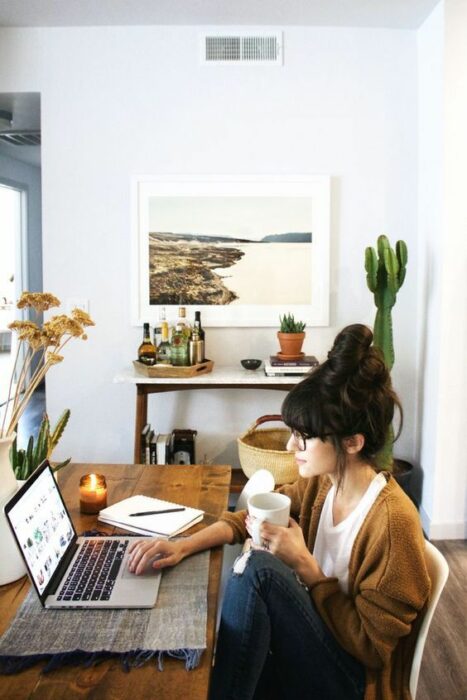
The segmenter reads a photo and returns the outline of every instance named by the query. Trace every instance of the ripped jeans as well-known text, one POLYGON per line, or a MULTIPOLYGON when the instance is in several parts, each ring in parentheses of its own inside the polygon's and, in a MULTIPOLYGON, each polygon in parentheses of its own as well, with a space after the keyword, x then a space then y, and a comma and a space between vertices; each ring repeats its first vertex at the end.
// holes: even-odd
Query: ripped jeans
POLYGON ((362 700, 365 692, 365 668, 340 646, 320 617, 305 586, 299 582, 294 572, 278 558, 267 552, 253 551, 242 574, 232 573, 228 583, 223 606, 216 656, 211 685, 210 700, 362 700))

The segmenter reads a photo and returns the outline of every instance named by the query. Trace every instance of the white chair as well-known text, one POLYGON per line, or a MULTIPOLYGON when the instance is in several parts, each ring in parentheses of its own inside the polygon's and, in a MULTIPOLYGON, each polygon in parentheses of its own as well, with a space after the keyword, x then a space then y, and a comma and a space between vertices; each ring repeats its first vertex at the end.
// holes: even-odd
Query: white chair
POLYGON ((410 692, 412 700, 415 700, 420 670, 424 649, 430 625, 442 591, 448 578, 449 568, 447 561, 440 551, 432 544, 428 540, 425 543, 425 555, 427 568, 431 583, 431 590, 430 597, 423 621, 420 627, 415 647, 409 682, 410 692))
MULTIPOLYGON (((247 502, 249 497, 257 493, 261 493, 273 491, 275 486, 275 480, 273 475, 267 469, 260 469, 253 474, 245 485, 239 496, 235 508, 236 512, 247 509, 247 502)), ((217 630, 219 627, 220 617, 226 584, 231 570, 236 558, 240 555, 242 548, 242 544, 223 545, 223 560, 219 596, 217 616, 217 630)))

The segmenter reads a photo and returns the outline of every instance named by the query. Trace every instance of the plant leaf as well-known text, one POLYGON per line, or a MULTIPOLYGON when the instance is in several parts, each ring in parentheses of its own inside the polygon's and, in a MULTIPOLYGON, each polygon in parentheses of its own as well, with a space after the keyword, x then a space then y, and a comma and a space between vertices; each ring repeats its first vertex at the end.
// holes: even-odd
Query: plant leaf
POLYGON ((367 273, 366 279, 367 285, 371 292, 375 293, 377 286, 377 282, 378 260, 376 252, 373 247, 370 246, 365 249, 365 269, 367 273))
POLYGON ((53 471, 56 472, 64 467, 68 465, 71 460, 71 457, 53 467, 53 471))
POLYGON ((71 414, 70 409, 65 409, 62 414, 58 420, 56 425, 51 436, 51 439, 49 447, 49 451, 48 455, 49 457, 59 441, 67 424, 71 414))
POLYGON ((47 415, 45 413, 40 427, 34 452, 34 460, 36 465, 38 465, 42 462, 45 457, 47 453, 48 435, 49 431, 49 423, 47 415))

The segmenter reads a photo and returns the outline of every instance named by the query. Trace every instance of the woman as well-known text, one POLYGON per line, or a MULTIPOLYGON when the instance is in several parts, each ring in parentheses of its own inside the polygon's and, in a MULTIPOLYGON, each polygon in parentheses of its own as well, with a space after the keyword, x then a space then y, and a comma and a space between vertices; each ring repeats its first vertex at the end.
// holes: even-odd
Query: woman
MULTIPOLYGON (((383 447, 396 407, 401 410, 379 351, 371 347, 372 332, 363 325, 351 325, 338 334, 326 361, 287 395, 282 410, 284 421, 293 431, 287 448, 295 452, 300 474, 298 481, 278 489, 291 497, 291 516, 288 528, 262 523, 260 533, 268 551, 252 550, 234 568, 225 596, 211 691, 212 700, 263 698, 354 700, 401 700, 409 697, 408 678, 418 622, 429 593, 429 580, 425 566, 423 537, 417 511, 389 473, 375 471, 375 454, 383 447)), ((183 541, 173 543, 152 541, 133 545, 130 569, 139 574, 156 555, 162 557, 152 565, 158 568, 174 565, 190 554, 212 546, 246 540, 249 522, 244 513, 225 513, 219 522, 183 541)))

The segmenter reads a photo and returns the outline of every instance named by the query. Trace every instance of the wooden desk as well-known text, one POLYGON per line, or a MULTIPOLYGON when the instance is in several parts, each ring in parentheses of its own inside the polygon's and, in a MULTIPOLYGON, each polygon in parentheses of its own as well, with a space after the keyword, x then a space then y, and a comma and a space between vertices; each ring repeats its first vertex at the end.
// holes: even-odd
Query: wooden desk
MULTIPOLYGON (((183 661, 168 658, 164 660, 164 671, 160 673, 154 661, 125 673, 117 659, 104 662, 93 668, 65 667, 41 676, 42 663, 16 675, 0 677, 0 697, 10 700, 38 699, 53 700, 123 700, 131 697, 137 700, 206 700, 212 663, 218 596, 222 562, 222 547, 211 550, 208 596, 207 650, 202 655, 200 664, 194 671, 186 671, 183 661)), ((137 493, 159 497, 204 510, 207 514, 202 522, 192 528, 193 532, 215 521, 227 507, 231 468, 227 466, 164 466, 73 464, 59 472, 59 484, 78 533, 95 527, 112 534, 116 529, 97 521, 96 516, 80 515, 78 487, 80 475, 94 471, 106 475, 109 504, 137 493)), ((29 581, 24 577, 17 582, 0 587, 0 635, 5 631, 30 587, 29 581)))
POLYGON ((214 366, 213 372, 188 379, 160 378, 151 378, 138 374, 133 367, 129 367, 115 376, 114 382, 121 383, 130 383, 136 385, 136 408, 134 446, 134 460, 136 464, 140 461, 140 437, 142 429, 147 422, 147 398, 149 394, 177 391, 207 389, 255 389, 288 391, 304 377, 296 376, 267 377, 261 369, 254 371, 245 370, 240 367, 214 366))

